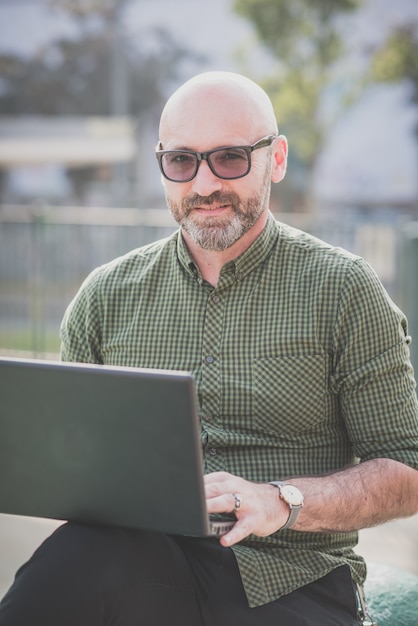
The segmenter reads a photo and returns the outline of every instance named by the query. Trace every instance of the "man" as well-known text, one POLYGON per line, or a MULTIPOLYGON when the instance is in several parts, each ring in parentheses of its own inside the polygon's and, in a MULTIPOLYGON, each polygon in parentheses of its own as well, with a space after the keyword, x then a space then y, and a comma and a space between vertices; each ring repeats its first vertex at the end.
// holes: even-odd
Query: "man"
POLYGON ((255 83, 240 75, 213 71, 186 82, 169 100, 162 114, 157 154, 169 207, 181 228, 174 236, 133 252, 91 273, 66 313, 62 327, 62 358, 66 360, 193 371, 196 376, 205 467, 205 486, 209 513, 236 511, 237 523, 221 540, 187 538, 118 529, 63 525, 21 570, 0 608, 0 625, 183 625, 359 625, 355 583, 363 584, 366 573, 364 560, 353 552, 359 529, 418 512, 418 411, 405 318, 388 297, 365 261, 275 221, 269 212, 270 183, 282 181, 286 171, 287 141, 278 131, 270 99, 255 83))

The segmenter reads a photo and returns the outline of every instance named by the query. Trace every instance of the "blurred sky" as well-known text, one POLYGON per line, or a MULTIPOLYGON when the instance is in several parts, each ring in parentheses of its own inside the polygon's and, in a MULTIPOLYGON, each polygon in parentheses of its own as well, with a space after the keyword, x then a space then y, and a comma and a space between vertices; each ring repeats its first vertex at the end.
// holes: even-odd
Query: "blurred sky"
MULTIPOLYGON (((232 12, 233 0, 166 0, 131 0, 125 15, 124 26, 132 37, 144 37, 144 29, 160 26, 174 34, 175 38, 187 46, 207 55, 210 66, 219 65, 226 69, 237 69, 232 55, 242 45, 252 45, 253 30, 250 24, 232 12)), ((47 0, 0 0, 0 48, 24 54, 31 54, 42 44, 60 34, 71 34, 74 30, 72 23, 59 12, 48 7, 47 0)))
MULTIPOLYGON (((409 201, 418 197, 418 152, 414 126, 417 121, 417 110, 410 106, 406 87, 381 85, 365 91, 354 105, 342 115, 336 117, 332 107, 338 96, 338 92, 359 77, 366 59, 365 49, 371 45, 383 40, 388 31, 397 25, 410 21, 418 22, 418 0, 365 0, 363 9, 354 16, 342 19, 340 26, 347 44, 347 53, 335 69, 335 81, 328 95, 328 106, 324 110, 324 117, 329 116, 330 129, 325 148, 318 162, 315 187, 319 197, 329 199, 392 201, 409 201)), ((161 26, 168 29, 176 39, 188 47, 206 55, 208 64, 200 69, 222 69, 243 71, 237 60, 246 52, 246 70, 257 78, 269 73, 275 65, 257 44, 253 28, 249 23, 232 12, 233 0, 133 0, 126 14, 125 26, 131 37, 144 38, 152 26, 161 26)), ((61 14, 48 8, 47 2, 40 0, 0 0, 0 50, 17 52, 27 55, 33 54, 39 46, 60 34, 72 34, 73 24, 61 14)))
MULTIPOLYGON (((408 85, 380 85, 365 89, 356 102, 334 121, 323 151, 317 163, 315 179, 315 189, 320 198, 330 200, 336 199, 357 202, 407 203, 418 199, 418 139, 416 132, 418 121, 418 108, 411 104, 408 85)), ((332 89, 337 91, 358 78, 367 60, 366 50, 384 41, 388 33, 396 27, 411 22, 418 24, 418 0, 366 0, 363 9, 344 21, 342 27, 347 47, 347 53, 335 68, 335 82, 332 89)))

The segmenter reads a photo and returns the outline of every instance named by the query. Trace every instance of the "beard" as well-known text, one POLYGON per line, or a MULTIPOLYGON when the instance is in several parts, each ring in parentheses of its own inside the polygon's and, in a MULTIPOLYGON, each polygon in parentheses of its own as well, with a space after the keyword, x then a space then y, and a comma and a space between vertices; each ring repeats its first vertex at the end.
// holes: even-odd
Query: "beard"
POLYGON ((175 203, 166 193, 166 201, 170 211, 174 218, 180 226, 192 239, 202 249, 214 251, 223 251, 230 247, 254 226, 268 205, 270 190, 270 177, 266 174, 259 192, 243 201, 236 193, 216 191, 209 196, 202 196, 195 194, 185 197, 181 203, 175 203), (222 206, 229 205, 232 209, 233 214, 226 217, 206 217, 202 219, 192 211, 198 207, 210 207, 211 205, 222 206))

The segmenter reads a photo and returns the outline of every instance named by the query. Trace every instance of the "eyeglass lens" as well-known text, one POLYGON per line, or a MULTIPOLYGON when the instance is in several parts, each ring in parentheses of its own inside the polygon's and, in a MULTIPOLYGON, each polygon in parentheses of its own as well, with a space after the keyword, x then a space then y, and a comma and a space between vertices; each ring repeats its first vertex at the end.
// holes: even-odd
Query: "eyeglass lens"
MULTIPOLYGON (((222 178, 229 179, 241 177, 248 173, 250 165, 249 156, 246 150, 242 148, 230 148, 226 149, 219 149, 207 154, 206 158, 210 167, 214 174, 222 178)), ((176 181, 187 181, 194 177, 197 171, 198 165, 198 158, 196 154, 190 152, 172 151, 163 155, 161 162, 164 173, 169 179, 176 181)))

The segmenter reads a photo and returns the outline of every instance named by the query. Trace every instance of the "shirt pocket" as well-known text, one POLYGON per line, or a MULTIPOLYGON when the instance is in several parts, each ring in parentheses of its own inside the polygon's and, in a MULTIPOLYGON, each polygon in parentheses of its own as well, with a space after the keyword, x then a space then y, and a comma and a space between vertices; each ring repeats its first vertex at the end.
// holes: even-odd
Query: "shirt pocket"
POLYGON ((325 410, 327 390, 328 360, 327 355, 305 355, 301 356, 272 357, 255 359, 254 365, 253 406, 253 414, 256 427, 286 437, 286 433, 291 433, 307 431, 315 427, 325 419, 325 410))

